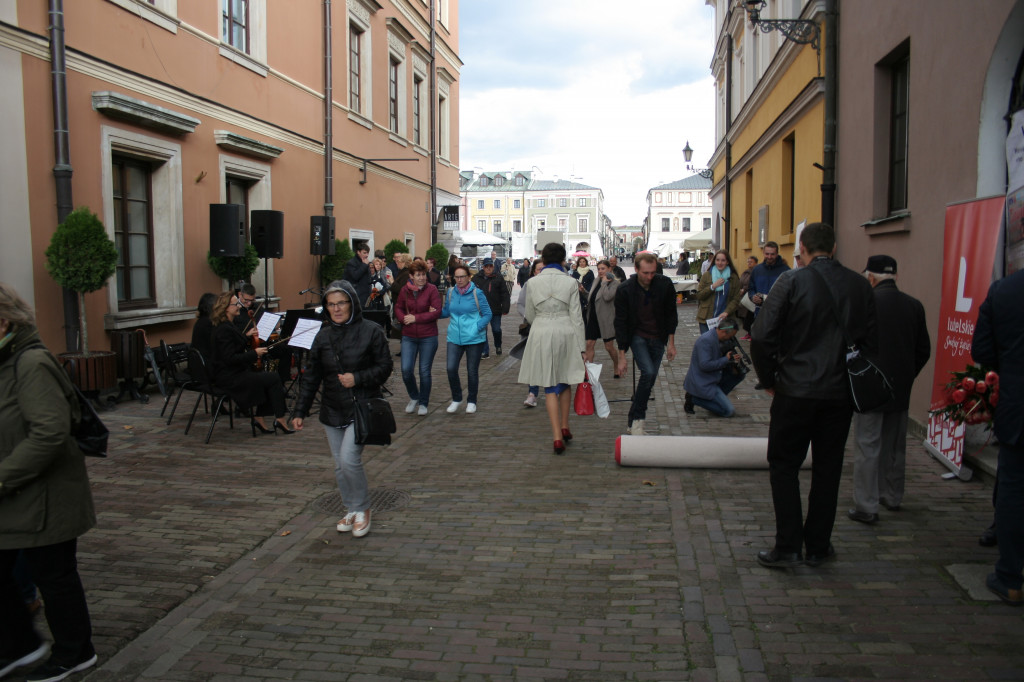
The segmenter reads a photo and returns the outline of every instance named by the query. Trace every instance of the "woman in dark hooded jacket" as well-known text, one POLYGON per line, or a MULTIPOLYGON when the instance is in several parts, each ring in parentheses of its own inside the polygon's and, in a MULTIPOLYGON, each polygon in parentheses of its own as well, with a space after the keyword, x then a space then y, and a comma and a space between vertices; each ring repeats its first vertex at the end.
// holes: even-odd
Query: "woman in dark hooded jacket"
POLYGON ((335 464, 335 477, 347 513, 336 525, 338 532, 352 531, 354 536, 361 537, 368 533, 371 525, 368 483, 361 459, 363 445, 355 444, 354 413, 354 400, 358 398, 381 397, 381 387, 392 372, 393 364, 387 340, 380 326, 363 318, 362 307, 350 282, 338 280, 331 283, 325 292, 323 300, 327 323, 317 334, 310 350, 307 371, 294 411, 292 422, 293 428, 300 431, 319 387, 323 385, 319 418, 324 425, 335 464))

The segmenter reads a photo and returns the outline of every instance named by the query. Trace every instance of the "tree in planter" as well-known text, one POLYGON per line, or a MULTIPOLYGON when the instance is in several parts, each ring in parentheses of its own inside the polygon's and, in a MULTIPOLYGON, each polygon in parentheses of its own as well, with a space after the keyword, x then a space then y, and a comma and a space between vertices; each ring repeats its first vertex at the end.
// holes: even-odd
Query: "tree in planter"
POLYGON ((347 239, 335 241, 335 254, 322 257, 320 268, 320 275, 321 283, 328 283, 341 279, 346 265, 354 256, 354 253, 351 248, 347 239))
POLYGON ((449 257, 449 253, 446 247, 440 243, 436 243, 429 248, 425 254, 425 258, 433 258, 438 269, 443 272, 446 270, 449 257))
POLYGON ((245 248, 245 255, 237 257, 229 256, 215 256, 208 251, 207 260, 212 270, 220 277, 228 281, 232 286, 239 282, 246 281, 258 267, 260 260, 254 245, 246 243, 245 248))
POLYGON ((402 241, 397 239, 393 239, 385 245, 384 249, 385 255, 385 262, 390 264, 392 261, 394 253, 400 252, 403 253, 409 253, 409 247, 402 241))
POLYGON ((64 288, 77 293, 81 334, 81 351, 84 357, 91 356, 88 345, 87 318, 84 303, 84 294, 93 292, 103 287, 116 270, 119 255, 116 245, 109 237, 101 220, 85 206, 72 211, 57 228, 45 253, 46 259, 45 267, 53 279, 64 288))

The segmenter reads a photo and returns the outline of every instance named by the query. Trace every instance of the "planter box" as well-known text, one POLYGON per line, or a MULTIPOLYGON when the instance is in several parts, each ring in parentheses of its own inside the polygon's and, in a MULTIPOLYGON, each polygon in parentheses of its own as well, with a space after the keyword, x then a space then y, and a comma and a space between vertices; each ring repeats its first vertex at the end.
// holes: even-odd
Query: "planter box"
POLYGON ((117 354, 111 351, 92 351, 87 358, 81 353, 62 353, 58 356, 67 371, 72 382, 83 392, 97 392, 117 387, 117 354))

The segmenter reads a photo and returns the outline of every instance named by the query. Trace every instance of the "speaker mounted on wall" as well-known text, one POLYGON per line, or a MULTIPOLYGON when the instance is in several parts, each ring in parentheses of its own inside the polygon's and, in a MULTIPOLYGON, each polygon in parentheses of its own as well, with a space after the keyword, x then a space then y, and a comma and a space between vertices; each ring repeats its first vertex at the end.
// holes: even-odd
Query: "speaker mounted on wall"
POLYGON ((252 236, 252 242, 259 257, 264 259, 271 258, 279 259, 283 257, 284 225, 284 219, 283 212, 274 210, 253 210, 250 214, 250 228, 252 236))
POLYGON ((246 237, 244 215, 244 207, 237 204, 210 204, 210 253, 214 256, 240 257, 245 255, 246 237))
POLYGON ((310 251, 311 255, 335 255, 335 218, 332 216, 311 216, 310 221, 310 251))

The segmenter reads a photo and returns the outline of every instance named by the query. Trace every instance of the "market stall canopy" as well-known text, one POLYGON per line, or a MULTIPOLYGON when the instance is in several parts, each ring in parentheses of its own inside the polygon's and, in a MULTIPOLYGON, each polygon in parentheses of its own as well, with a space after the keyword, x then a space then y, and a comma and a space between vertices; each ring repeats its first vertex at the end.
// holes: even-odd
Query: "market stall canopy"
POLYGON ((464 245, 483 245, 506 244, 507 240, 497 236, 488 234, 474 230, 461 230, 456 238, 464 245))
POLYGON ((707 229, 698 234, 695 235, 684 240, 683 245, 684 249, 705 250, 710 247, 713 235, 711 229, 707 229))

